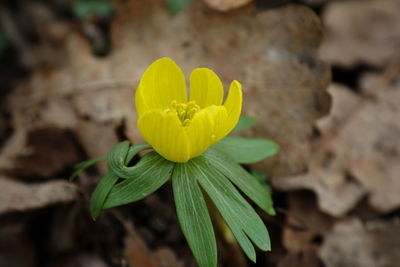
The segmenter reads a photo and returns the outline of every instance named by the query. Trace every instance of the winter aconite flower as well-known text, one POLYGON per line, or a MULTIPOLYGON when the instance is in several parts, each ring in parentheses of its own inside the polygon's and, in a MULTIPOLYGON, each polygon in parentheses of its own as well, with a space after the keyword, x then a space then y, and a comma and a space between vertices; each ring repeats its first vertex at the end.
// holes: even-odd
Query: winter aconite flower
POLYGON ((237 81, 233 81, 230 86, 229 93, 223 104, 224 89, 220 79, 212 70, 205 68, 197 68, 190 75, 190 97, 187 96, 186 83, 183 73, 173 60, 166 58, 162 58, 152 63, 143 75, 136 93, 135 99, 138 116, 138 128, 145 140, 163 157, 174 162, 185 162, 202 154, 207 148, 227 135, 234 127, 238 121, 241 112, 242 102, 242 95, 241 84, 237 81))

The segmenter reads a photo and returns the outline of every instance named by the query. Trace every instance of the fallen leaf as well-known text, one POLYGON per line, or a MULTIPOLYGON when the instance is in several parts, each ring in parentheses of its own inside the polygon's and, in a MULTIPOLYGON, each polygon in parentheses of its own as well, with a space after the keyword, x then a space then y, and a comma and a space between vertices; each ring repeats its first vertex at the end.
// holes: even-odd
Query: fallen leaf
MULTIPOLYGON (((397 140, 400 133, 400 127, 398 102, 400 101, 400 82, 395 79, 390 79, 383 83, 383 88, 375 91, 369 89, 369 95, 360 97, 344 87, 334 85, 329 90, 333 96, 333 106, 331 115, 318 122, 323 137, 315 145, 315 152, 306 174, 285 177, 281 179, 273 179, 274 186, 284 190, 309 189, 316 193, 321 210, 333 216, 342 216, 353 208, 364 196, 368 196, 371 206, 381 212, 387 212, 400 207, 400 197, 398 193, 400 189, 399 172, 400 144, 397 140)), ((381 84, 380 80, 387 75, 385 73, 379 76, 370 87, 381 84)))
POLYGON ((182 262, 178 260, 176 256, 172 250, 168 248, 160 248, 153 252, 153 256, 158 264, 159 267, 182 267, 184 266, 182 262))
POLYGON ((34 243, 29 238, 26 234, 26 221, 22 220, 20 215, 17 220, 3 220, 0 232, 0 266, 25 267, 32 267, 37 266, 37 262, 38 258, 37 251, 34 243))
POLYGON ((380 67, 385 66, 391 59, 399 56, 400 29, 400 3, 396 0, 370 0, 360 1, 353 0, 349 1, 337 2, 332 1, 328 4, 322 17, 327 30, 327 38, 320 50, 321 58, 335 64, 349 67, 359 63, 364 63, 380 67))
POLYGON ((76 199, 77 194, 76 186, 66 181, 59 180, 57 181, 50 181, 43 183, 29 183, 29 184, 21 182, 5 177, 0 177, 0 187, 2 191, 0 195, 0 214, 19 211, 25 211, 44 207, 50 205, 61 203, 67 203, 76 199))
POLYGON ((330 231, 334 221, 332 217, 320 212, 317 205, 315 197, 309 192, 302 191, 300 192, 294 192, 289 194, 288 199, 288 204, 287 221, 283 229, 283 243, 286 249, 293 253, 306 253, 309 251, 315 250, 318 244, 316 241, 322 238, 322 236, 330 231))
POLYGON ((62 171, 68 166, 70 166, 81 159, 79 148, 75 142, 76 140, 74 136, 71 132, 62 129, 51 125, 45 126, 40 127, 34 127, 29 129, 19 128, 10 138, 1 151, 0 160, 0 171, 9 175, 24 177, 49 178, 62 171))
POLYGON ((118 216, 127 231, 127 235, 125 239, 125 243, 124 256, 128 266, 135 267, 135 266, 152 267, 179 267, 184 266, 177 258, 173 251, 168 248, 160 248, 154 251, 150 249, 148 245, 144 239, 136 231, 133 225, 128 221, 120 216, 118 216))
POLYGON ((247 4, 251 2, 253 0, 203 0, 209 7, 218 11, 224 12, 232 10, 238 8, 247 4))
MULTIPOLYGON (((334 142, 335 152, 343 161, 345 167, 352 175, 355 181, 363 186, 368 193, 370 205, 382 212, 387 212, 400 207, 400 180, 398 179, 400 171, 400 144, 398 141, 400 134, 400 109, 398 104, 400 100, 400 81, 397 79, 390 83, 383 89, 378 91, 371 99, 367 98, 362 105, 359 110, 352 115, 344 126, 334 142)), ((378 81, 374 80, 372 86, 378 81)))
POLYGON ((319 253, 322 260, 327 267, 345 266, 358 267, 373 267, 396 266, 400 261, 399 247, 400 241, 399 223, 397 220, 383 221, 378 220, 374 221, 369 221, 365 223, 356 218, 351 218, 336 224, 332 232, 327 235, 324 243, 319 253))
POLYGON ((288 267, 286 266, 295 267, 319 267, 320 265, 316 248, 305 248, 303 252, 299 253, 295 253, 291 252, 287 253, 279 262, 278 267, 288 267))

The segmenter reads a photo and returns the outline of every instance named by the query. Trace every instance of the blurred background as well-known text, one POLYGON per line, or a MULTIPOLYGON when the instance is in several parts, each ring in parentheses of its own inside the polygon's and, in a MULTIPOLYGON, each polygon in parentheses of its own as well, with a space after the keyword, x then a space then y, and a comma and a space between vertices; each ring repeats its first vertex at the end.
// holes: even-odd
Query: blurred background
POLYGON ((170 183, 142 201, 103 212, 96 223, 91 220, 87 209, 91 193, 107 167, 105 163, 90 169, 73 182, 68 181, 74 165, 85 159, 106 155, 112 146, 122 140, 140 141, 134 105, 134 91, 143 72, 154 59, 166 56, 175 60, 188 77, 194 67, 210 67, 222 78, 225 87, 235 78, 244 86, 244 114, 257 118, 258 125, 242 134, 248 136, 268 138, 282 146, 279 154, 251 167, 264 174, 262 182, 272 189, 277 215, 273 217, 260 213, 271 234, 272 252, 257 253, 257 263, 250 263, 235 244, 218 235, 219 266, 318 267, 396 267, 400 263, 400 1, 396 0, 73 0, 1 0, 0 8, 0 267, 100 267, 104 266, 155 267, 196 266, 177 221, 170 183))

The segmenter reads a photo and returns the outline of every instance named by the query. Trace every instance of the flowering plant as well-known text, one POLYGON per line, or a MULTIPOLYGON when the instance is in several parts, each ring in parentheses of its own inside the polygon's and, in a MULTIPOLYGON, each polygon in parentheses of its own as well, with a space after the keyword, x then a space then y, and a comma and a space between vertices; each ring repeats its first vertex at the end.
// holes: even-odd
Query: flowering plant
POLYGON ((212 70, 205 68, 194 69, 190 78, 190 97, 187 97, 184 75, 178 66, 170 58, 161 58, 153 63, 145 72, 137 89, 135 99, 138 116, 138 128, 146 142, 135 144, 125 141, 115 145, 107 157, 89 160, 78 165, 74 176, 87 167, 101 160, 107 159, 109 170, 98 184, 92 196, 90 211, 95 220, 102 210, 134 202, 144 198, 155 191, 171 179, 177 214, 181 227, 196 260, 200 266, 217 266, 217 251, 214 231, 207 205, 215 205, 245 254, 253 261, 257 260, 253 243, 262 250, 270 250, 270 241, 266 227, 251 205, 243 198, 238 189, 269 215, 275 214, 270 193, 266 185, 261 183, 255 176, 245 170, 240 164, 254 163, 274 154, 278 151, 278 147, 274 142, 264 139, 254 139, 238 137, 225 137, 229 132, 250 128, 255 122, 246 116, 239 120, 242 106, 242 86, 237 80, 231 83, 229 94, 223 104, 224 91, 221 81, 212 70), (128 166, 137 152, 152 150, 144 155, 136 165, 128 166), (203 192, 207 194, 212 202, 206 203, 203 192))

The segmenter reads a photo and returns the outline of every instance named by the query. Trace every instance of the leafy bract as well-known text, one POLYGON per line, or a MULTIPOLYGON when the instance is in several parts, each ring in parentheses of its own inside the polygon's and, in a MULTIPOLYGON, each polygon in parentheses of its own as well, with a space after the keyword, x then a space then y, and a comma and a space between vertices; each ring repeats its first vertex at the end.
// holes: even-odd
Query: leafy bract
POLYGON ((178 218, 183 232, 194 255, 197 261, 200 266, 208 266, 212 267, 217 265, 217 250, 215 237, 211 221, 203 195, 197 183, 198 183, 196 179, 197 174, 195 169, 191 168, 189 164, 176 164, 173 175, 172 180, 175 201, 178 218))
POLYGON ((107 157, 108 161, 109 168, 118 176, 122 178, 128 178, 133 177, 137 173, 135 170, 136 166, 128 167, 127 165, 133 158, 138 152, 151 148, 151 146, 144 142, 136 144, 132 146, 130 145, 129 141, 123 141, 113 147, 107 157))
MULTIPOLYGON (((201 187, 204 190, 219 211, 241 247, 249 258, 255 262, 256 256, 254 245, 265 251, 270 249, 270 241, 267 229, 253 208, 243 197, 238 190, 239 189, 258 205, 262 209, 271 215, 275 214, 272 204, 271 194, 267 186, 260 183, 257 178, 249 173, 239 165, 237 160, 214 147, 209 148, 204 154, 185 163, 175 163, 167 160, 154 151, 145 154, 135 166, 127 166, 137 153, 152 148, 146 143, 131 145, 127 140, 114 146, 107 157, 109 170, 97 186, 92 197, 90 211, 94 219, 98 216, 101 210, 126 204, 142 199, 155 191, 165 183, 172 175, 172 182, 177 213, 180 225, 197 262, 202 267, 215 267, 217 263, 217 253, 216 242, 213 228, 201 187)), ((83 167, 96 162, 100 159, 95 159, 82 164, 83 167)))
POLYGON ((259 170, 254 168, 250 168, 250 172, 252 176, 253 175, 261 184, 262 182, 262 184, 267 182, 269 178, 267 174, 259 170))
POLYGON ((96 220, 100 213, 103 208, 105 200, 107 197, 112 187, 114 186, 118 179, 118 176, 113 173, 112 171, 108 171, 107 173, 100 181, 97 185, 92 195, 90 205, 90 210, 91 216, 93 220, 96 220))
POLYGON ((202 187, 207 193, 217 208, 228 225, 239 244, 250 259, 255 262, 256 260, 256 254, 252 242, 263 251, 270 250, 270 239, 266 228, 261 219, 252 207, 241 195, 228 179, 221 173, 204 157, 200 157, 193 159, 186 164, 191 170, 192 175, 196 177, 202 187))
POLYGON ((111 190, 104 204, 104 209, 105 209, 126 204, 142 199, 155 191, 165 183, 170 177, 175 163, 168 161, 155 152, 149 152, 133 167, 130 168, 129 178, 115 185, 111 190))
POLYGON ((233 132, 237 132, 246 130, 252 127, 256 124, 256 120, 254 117, 246 116, 241 116, 238 122, 232 131, 233 132))
POLYGON ((69 180, 72 181, 83 171, 93 165, 99 162, 108 159, 104 156, 101 157, 93 158, 82 162, 74 166, 74 171, 70 177, 69 180))
MULTIPOLYGON (((104 177, 100 181, 97 185, 94 192, 93 192, 90 204, 90 211, 91 215, 94 220, 98 217, 102 209, 111 190, 117 182, 119 178, 127 178, 117 175, 124 172, 132 168, 125 165, 128 164, 138 152, 149 148, 149 145, 146 143, 139 143, 135 145, 130 145, 129 141, 125 141, 118 144, 113 148, 108 156, 110 169, 104 177), (116 151, 120 154, 115 155, 116 151), (122 157, 122 163, 120 160, 122 157)), ((101 160, 105 160, 105 157, 99 157, 101 158, 92 159, 79 164, 80 168, 76 172, 78 173, 87 167, 96 163, 101 160)))
POLYGON ((279 149, 279 145, 274 142, 266 139, 258 139, 239 137, 226 137, 213 145, 213 148, 225 153, 229 155, 238 163, 245 164, 254 163, 262 160, 277 153, 279 149))
POLYGON ((211 166, 212 166, 220 172, 231 181, 244 193, 260 207, 264 211, 271 215, 275 215, 275 212, 273 208, 273 204, 270 192, 265 185, 261 184, 254 176, 249 173, 234 161, 234 160, 224 153, 210 147, 203 155, 208 161, 211 166))

